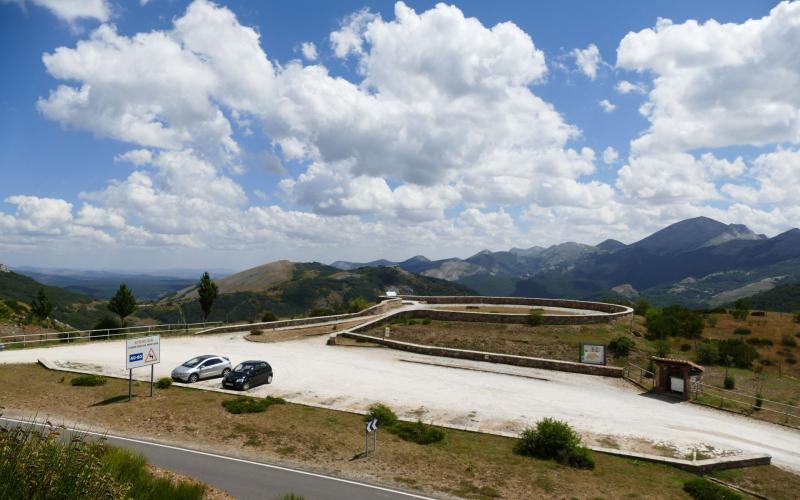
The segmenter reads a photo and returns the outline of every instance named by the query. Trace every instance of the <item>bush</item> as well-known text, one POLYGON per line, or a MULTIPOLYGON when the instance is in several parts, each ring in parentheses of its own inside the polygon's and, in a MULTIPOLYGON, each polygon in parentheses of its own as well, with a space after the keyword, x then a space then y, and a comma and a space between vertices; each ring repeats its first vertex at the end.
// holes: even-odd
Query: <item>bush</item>
POLYGON ((261 399, 244 396, 240 396, 233 399, 226 400, 222 402, 222 406, 230 413, 234 414, 251 413, 258 413, 263 412, 269 407, 276 404, 283 404, 286 402, 283 398, 270 396, 261 399))
POLYGON ((71 385, 76 386, 98 386, 105 385, 107 381, 106 377, 98 375, 83 375, 76 377, 71 380, 71 385))
POLYGON ((797 342, 792 336, 788 334, 784 334, 781 339, 781 345, 789 347, 795 347, 797 346, 797 342))
POLYGON ((633 348, 635 347, 635 342, 631 339, 625 336, 621 336, 611 340, 608 345, 609 349, 615 356, 620 357, 628 356, 633 348))
POLYGON ((785 358, 785 362, 788 364, 793 365, 797 363, 797 359, 791 355, 785 358))
POLYGON ((398 422, 398 418, 394 411, 389 407, 381 403, 377 403, 370 406, 368 413, 365 415, 364 420, 369 421, 376 418, 380 427, 390 427, 394 425, 398 422))
POLYGON ((646 315, 651 306, 648 300, 644 298, 640 298, 634 306, 634 315, 644 316, 646 315))
POLYGON ((275 314, 272 311, 268 310, 263 313, 261 318, 261 322, 271 322, 279 320, 275 314))
POLYGON ((101 330, 99 331, 90 331, 90 339, 94 340, 104 338, 109 338, 110 335, 113 335, 119 332, 120 326, 119 322, 115 319, 109 316, 105 316, 95 324, 92 330, 101 330))
POLYGON ((529 326, 539 326, 543 324, 544 318, 541 310, 532 310, 528 316, 527 322, 529 326))
POLYGON ((773 345, 773 341, 771 339, 752 337, 754 338, 749 338, 745 341, 749 344, 763 346, 769 346, 773 345))
POLYGON ((719 352, 717 344, 712 342, 703 343, 698 346, 697 351, 698 362, 704 365, 712 365, 717 363, 719 359, 719 352))
POLYGON ((766 312, 764 311, 752 311, 750 315, 756 317, 764 317, 766 316, 766 312))
POLYGON ((794 322, 799 323, 800 323, 800 312, 794 312, 793 314, 793 318, 794 322))
POLYGON ((664 339, 670 336, 683 336, 689 338, 700 338, 704 327, 704 322, 701 315, 682 306, 677 305, 673 305, 660 309, 650 309, 647 313, 647 329, 650 334, 656 338, 660 339, 664 339))
POLYGON ((732 365, 739 368, 750 368, 753 362, 760 356, 752 345, 746 343, 740 339, 727 339, 719 342, 718 346, 721 363, 727 366, 732 365), (730 362, 725 361, 730 360, 730 362))
POLYGON ((258 329, 254 329, 250 331, 250 334, 254 336, 260 336, 263 334, 263 330, 258 329))
POLYGON ((545 418, 536 423, 536 427, 526 429, 521 433, 519 441, 514 445, 514 452, 520 455, 549 460, 555 460, 563 464, 581 468, 594 468, 594 462, 586 449, 580 446, 580 438, 567 423, 549 418, 545 418))
POLYGON ((739 327, 735 329, 733 333, 737 335, 748 335, 752 332, 750 328, 743 327, 739 327))
POLYGON ((431 318, 427 317, 422 319, 422 324, 425 325, 430 325, 432 321, 431 318))
POLYGON ((655 355, 659 357, 665 357, 669 355, 671 351, 671 347, 669 342, 665 340, 659 340, 653 343, 655 355))
POLYGON ((762 394, 761 393, 757 393, 755 397, 755 403, 752 408, 756 411, 760 411, 762 408, 764 399, 762 394))
POLYGON ((691 344, 686 343, 682 343, 684 344, 681 344, 680 349, 682 352, 686 352, 690 351, 692 347, 691 344))
POLYGON ((730 375, 726 375, 724 379, 724 388, 728 390, 732 390, 735 389, 735 379, 734 377, 730 375))
POLYGON ((167 377, 164 377, 159 379, 156 383, 156 387, 159 389, 166 389, 170 388, 173 382, 171 378, 167 377))
POLYGON ((443 430, 428 424, 425 424, 419 421, 413 423, 405 422, 398 422, 387 429, 401 439, 423 445, 443 441, 445 434, 443 430))
POLYGON ((651 378, 655 375, 656 367, 652 359, 650 359, 646 368, 646 371, 650 373, 645 373, 645 377, 647 378, 651 378))
POLYGON ((352 313, 356 313, 361 311, 369 307, 370 303, 366 299, 362 297, 355 297, 348 302, 348 312, 352 313))
POLYGON ((695 500, 735 500, 743 498, 733 491, 727 488, 702 478, 695 478, 685 482, 683 489, 687 493, 695 500))

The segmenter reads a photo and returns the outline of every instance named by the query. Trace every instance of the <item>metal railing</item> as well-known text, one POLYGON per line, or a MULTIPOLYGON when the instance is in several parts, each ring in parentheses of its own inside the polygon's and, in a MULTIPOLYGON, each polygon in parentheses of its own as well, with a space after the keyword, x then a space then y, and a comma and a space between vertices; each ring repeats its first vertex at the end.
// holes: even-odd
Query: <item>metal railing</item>
POLYGON ((630 363, 625 367, 623 369, 623 377, 633 382, 647 390, 651 390, 654 388, 655 374, 635 364, 630 363))
POLYGON ((148 325, 113 328, 107 329, 75 330, 60 332, 48 332, 29 334, 6 335, 0 338, 0 348, 21 345, 26 348, 30 344, 34 345, 43 343, 60 342, 67 343, 90 340, 108 339, 116 337, 127 337, 133 335, 166 334, 175 334, 192 330, 221 325, 222 321, 215 322, 185 323, 148 325))
POLYGON ((698 383, 703 389, 702 394, 714 398, 719 398, 719 402, 709 401, 705 398, 695 397, 695 402, 709 406, 723 409, 727 408, 733 410, 739 410, 751 415, 757 412, 767 412, 776 416, 777 420, 788 425, 795 426, 800 425, 800 406, 770 400, 760 396, 727 389, 703 383, 698 383))

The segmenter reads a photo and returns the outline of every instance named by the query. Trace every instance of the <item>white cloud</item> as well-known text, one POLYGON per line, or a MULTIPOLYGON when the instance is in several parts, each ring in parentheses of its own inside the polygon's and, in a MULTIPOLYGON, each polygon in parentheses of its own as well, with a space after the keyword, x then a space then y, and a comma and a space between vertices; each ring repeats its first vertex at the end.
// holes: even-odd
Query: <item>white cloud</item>
POLYGON ((604 163, 608 165, 616 163, 619 158, 619 154, 613 147, 609 146, 602 152, 602 159, 604 163))
POLYGON ((137 149, 135 150, 130 150, 124 153, 115 156, 114 159, 117 162, 127 162, 137 166, 139 166, 151 163, 153 155, 151 151, 146 149, 137 149))
MULTIPOLYGON (((56 16, 69 23, 74 23, 80 19, 92 19, 103 22, 107 21, 110 17, 111 11, 109 4, 106 0, 27 0, 33 4, 43 7, 47 9, 56 16)), ((26 0, 19 0, 12 3, 17 3, 24 8, 26 0)))
POLYGON ((305 59, 309 61, 316 61, 318 58, 318 52, 316 46, 313 42, 305 42, 301 44, 301 51, 305 59))
POLYGON ((598 47, 594 44, 590 44, 584 49, 573 49, 571 53, 575 58, 575 64, 582 73, 592 80, 596 79, 598 67, 602 62, 598 47))
POLYGON ((350 54, 363 55, 363 37, 370 23, 381 18, 365 8, 348 16, 342 20, 339 30, 335 31, 330 34, 330 43, 336 57, 345 58, 350 54))
POLYGON ((604 112, 609 113, 613 112, 616 108, 616 105, 611 102, 607 99, 603 99, 598 102, 598 103, 603 110, 604 112))
POLYGON ((646 85, 640 82, 635 83, 625 80, 621 80, 616 84, 615 88, 619 93, 624 94, 632 93, 647 94, 647 89, 646 85))

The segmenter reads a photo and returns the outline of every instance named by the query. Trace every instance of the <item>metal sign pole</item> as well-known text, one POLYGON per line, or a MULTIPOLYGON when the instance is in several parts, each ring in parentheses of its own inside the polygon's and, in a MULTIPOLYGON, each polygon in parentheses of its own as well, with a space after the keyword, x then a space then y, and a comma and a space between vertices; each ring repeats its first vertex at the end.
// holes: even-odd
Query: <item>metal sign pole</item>
POLYGON ((377 426, 374 431, 374 452, 377 452, 377 441, 378 431, 377 426))
POLYGON ((153 387, 154 369, 154 365, 151 364, 151 370, 150 389, 150 397, 154 396, 153 395, 153 387))
POLYGON ((132 369, 130 369, 129 372, 129 391, 128 400, 130 403, 132 396, 132 369))
POLYGON ((369 453, 368 446, 368 432, 369 434, 368 427, 368 423, 366 427, 365 425, 365 457, 368 457, 368 451, 369 453))

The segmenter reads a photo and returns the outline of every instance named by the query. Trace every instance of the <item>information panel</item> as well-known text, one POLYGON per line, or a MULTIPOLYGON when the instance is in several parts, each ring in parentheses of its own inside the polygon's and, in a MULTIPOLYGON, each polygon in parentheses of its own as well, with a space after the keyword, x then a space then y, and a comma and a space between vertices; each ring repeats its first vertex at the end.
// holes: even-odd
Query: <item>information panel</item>
POLYGON ((580 359, 581 363, 601 365, 605 365, 606 363, 605 345, 601 344, 581 344, 580 359))
POLYGON ((130 370, 135 368, 152 365, 160 363, 160 335, 142 337, 126 340, 126 369, 130 370))

